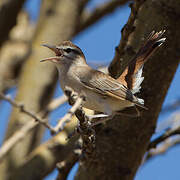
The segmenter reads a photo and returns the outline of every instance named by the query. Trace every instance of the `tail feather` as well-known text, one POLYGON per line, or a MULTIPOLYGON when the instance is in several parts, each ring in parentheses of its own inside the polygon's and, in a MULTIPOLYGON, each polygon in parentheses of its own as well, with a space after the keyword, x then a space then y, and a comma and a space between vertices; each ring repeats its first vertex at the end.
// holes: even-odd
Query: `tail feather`
POLYGON ((136 102, 134 102, 136 105, 146 110, 148 110, 148 108, 144 106, 144 100, 136 97, 136 102))
POLYGON ((118 79, 118 81, 125 85, 129 89, 131 90, 133 94, 138 93, 141 87, 142 86, 140 86, 144 78, 142 75, 143 66, 144 64, 153 53, 164 43, 166 38, 162 38, 163 34, 164 34, 165 30, 163 30, 159 32, 152 31, 146 41, 141 47, 133 59, 131 60, 129 65, 118 79))
POLYGON ((166 38, 161 38, 165 31, 165 30, 158 32, 152 31, 149 36, 147 40, 139 50, 135 57, 131 60, 130 64, 133 64, 133 62, 137 64, 138 64, 139 67, 143 65, 148 59, 155 51, 156 50, 165 42, 166 38))

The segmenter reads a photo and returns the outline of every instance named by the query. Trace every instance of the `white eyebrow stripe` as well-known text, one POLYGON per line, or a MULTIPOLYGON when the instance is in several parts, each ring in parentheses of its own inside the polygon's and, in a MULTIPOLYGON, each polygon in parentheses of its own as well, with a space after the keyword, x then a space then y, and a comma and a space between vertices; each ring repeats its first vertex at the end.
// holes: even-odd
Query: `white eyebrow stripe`
POLYGON ((58 49, 63 49, 63 46, 57 46, 58 49))
POLYGON ((65 49, 69 48, 72 49, 76 49, 74 47, 68 46, 64 46, 61 48, 65 49))
POLYGON ((69 48, 73 50, 75 50, 77 49, 71 46, 66 45, 68 46, 64 46, 60 45, 62 46, 57 46, 58 49, 68 49, 69 48))
POLYGON ((57 49, 61 50, 60 49, 62 50, 65 51, 68 49, 71 49, 72 53, 80 55, 82 54, 82 52, 78 47, 74 47, 69 45, 60 45, 56 47, 58 48, 57 49))

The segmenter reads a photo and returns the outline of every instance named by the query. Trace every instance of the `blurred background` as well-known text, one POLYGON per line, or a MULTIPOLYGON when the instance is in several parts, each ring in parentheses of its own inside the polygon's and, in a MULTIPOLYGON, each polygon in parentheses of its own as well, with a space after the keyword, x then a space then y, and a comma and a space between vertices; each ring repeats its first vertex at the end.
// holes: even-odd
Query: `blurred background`
MULTIPOLYGON (((39 45, 44 43, 57 44, 65 38, 72 39, 72 41, 82 49, 86 57, 88 64, 95 68, 103 66, 108 66, 113 58, 115 53, 115 48, 118 44, 121 38, 121 30, 128 20, 131 10, 129 6, 129 1, 124 3, 105 16, 94 24, 82 30, 74 37, 74 33, 67 29, 67 24, 64 25, 64 30, 57 33, 50 28, 58 28, 65 19, 62 18, 74 18, 77 14, 72 14, 73 17, 69 16, 60 18, 58 23, 55 22, 58 20, 53 17, 54 13, 50 9, 45 12, 41 11, 42 15, 40 19, 39 18, 41 4, 41 0, 26 0, 23 5, 22 2, 23 10, 18 15, 17 25, 12 28, 8 40, 1 43, 0 60, 0 90, 12 98, 16 97, 17 102, 21 102, 33 111, 38 112, 42 110, 48 102, 51 97, 56 98, 63 95, 58 83, 56 86, 56 81, 51 82, 52 78, 56 79, 54 66, 45 64, 35 65, 40 62, 40 58, 48 57, 51 52, 46 52, 48 51, 39 45), (38 94, 37 84, 36 80, 42 78, 37 76, 37 71, 42 71, 45 69, 49 69, 41 74, 48 80, 48 82, 39 86, 39 93, 43 93, 42 86, 46 86, 47 89, 51 87, 52 83, 55 88, 53 91, 48 90, 47 99, 42 99, 46 96, 40 96, 38 101, 45 105, 40 106, 33 103, 30 105, 27 101, 32 98, 34 102, 33 94, 38 94), (28 84, 17 93, 17 88, 22 85, 25 81, 34 82, 30 86, 37 90, 28 90, 28 84), (31 70, 32 76, 36 76, 34 80, 28 78, 28 66, 30 70, 32 65, 34 66, 34 71, 31 70), (67 35, 64 35, 63 38, 58 38, 64 31, 68 31, 67 35), (51 16, 46 20, 45 13, 51 16), (30 62, 25 64, 26 60, 31 58, 30 62), (23 71, 24 75, 20 77, 21 71, 23 71), (48 28, 47 33, 46 30, 41 30, 44 28, 48 28), (25 101, 22 96, 27 96, 25 101), (46 21, 53 21, 50 23, 46 23, 46 21), (51 38, 54 34, 55 33, 55 38, 51 38), (40 51, 41 55, 39 55, 37 51, 40 51), (38 47, 32 49, 31 47, 38 47), (27 67, 22 69, 23 66, 27 67), (36 105, 36 111, 34 108, 36 105)), ((139 169, 135 179, 138 180, 153 180, 151 179, 159 180, 180 179, 179 169, 180 153, 180 149, 179 144, 180 140, 179 136, 174 136, 173 139, 177 143, 167 150, 146 161, 139 169)), ((159 136, 168 128, 178 125, 180 117, 180 68, 178 68, 167 94, 166 98, 163 104, 161 112, 158 119, 157 131, 152 138, 153 139, 159 136)), ((8 119, 12 120, 17 112, 14 109, 12 113, 12 107, 7 101, 1 100, 0 105, 0 141, 1 147, 4 140, 12 135, 13 123, 18 126, 15 121, 14 120, 19 118, 17 115, 9 128, 8 126, 8 119), (7 133, 7 127, 9 132, 7 133)), ((64 115, 70 107, 66 102, 65 104, 50 113, 49 118, 50 125, 55 125, 58 119, 64 115)), ((94 8, 103 3, 107 2, 107 0, 91 0, 87 5, 87 9, 91 12, 94 8)), ((44 132, 38 137, 40 142, 44 143, 52 137, 48 129, 44 130, 40 130, 44 132)), ((78 168, 78 164, 77 162, 68 176, 68 180, 72 180, 78 168)), ((57 178, 58 170, 54 170, 44 179, 51 180, 57 178)), ((50 3, 47 3, 44 8, 47 9, 47 6, 55 6, 50 3)), ((72 127, 68 127, 72 130, 75 125, 72 127)), ((73 21, 71 26, 75 26, 73 21)), ((32 145, 36 148, 37 144, 32 145)), ((24 122, 22 118, 20 122, 24 122)))

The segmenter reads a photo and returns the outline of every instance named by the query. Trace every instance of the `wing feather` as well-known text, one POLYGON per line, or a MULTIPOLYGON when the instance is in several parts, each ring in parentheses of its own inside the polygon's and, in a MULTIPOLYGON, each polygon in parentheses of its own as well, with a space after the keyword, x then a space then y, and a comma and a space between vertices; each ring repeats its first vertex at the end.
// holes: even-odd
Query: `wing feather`
POLYGON ((105 96, 110 96, 120 100, 127 100, 136 104, 139 106, 144 107, 132 93, 129 89, 108 75, 107 75, 102 72, 95 70, 91 69, 91 72, 87 74, 85 75, 87 76, 81 76, 80 79, 81 82, 85 87, 97 92, 105 96))

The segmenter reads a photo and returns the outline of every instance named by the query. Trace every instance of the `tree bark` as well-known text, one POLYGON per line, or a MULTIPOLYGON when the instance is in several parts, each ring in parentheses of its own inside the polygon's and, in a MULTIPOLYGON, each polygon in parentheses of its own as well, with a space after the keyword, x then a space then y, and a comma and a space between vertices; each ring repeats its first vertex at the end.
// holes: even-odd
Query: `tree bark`
MULTIPOLYGON (((105 180, 110 179, 132 180, 133 179, 140 165, 155 128, 157 119, 163 102, 178 65, 179 64, 180 50, 180 21, 178 20, 180 15, 180 2, 175 0, 160 0, 158 1, 150 0, 143 3, 138 12, 137 17, 133 25, 134 29, 130 34, 126 45, 123 50, 124 52, 121 57, 123 61, 129 61, 132 57, 131 53, 129 53, 128 48, 129 46, 133 51, 137 51, 144 39, 153 30, 158 31, 166 28, 165 36, 167 39, 165 43, 145 65, 144 74, 145 77, 141 91, 141 95, 145 101, 145 105, 149 109, 146 111, 142 111, 141 117, 137 118, 128 118, 117 116, 111 120, 105 125, 101 125, 100 127, 96 127, 96 147, 92 155, 81 163, 75 179, 80 180, 88 179, 92 180, 101 179, 105 180)), ((110 72, 115 78, 117 74, 120 74, 121 69, 117 69, 120 67, 120 59, 116 59, 116 61, 110 68, 110 72)))

